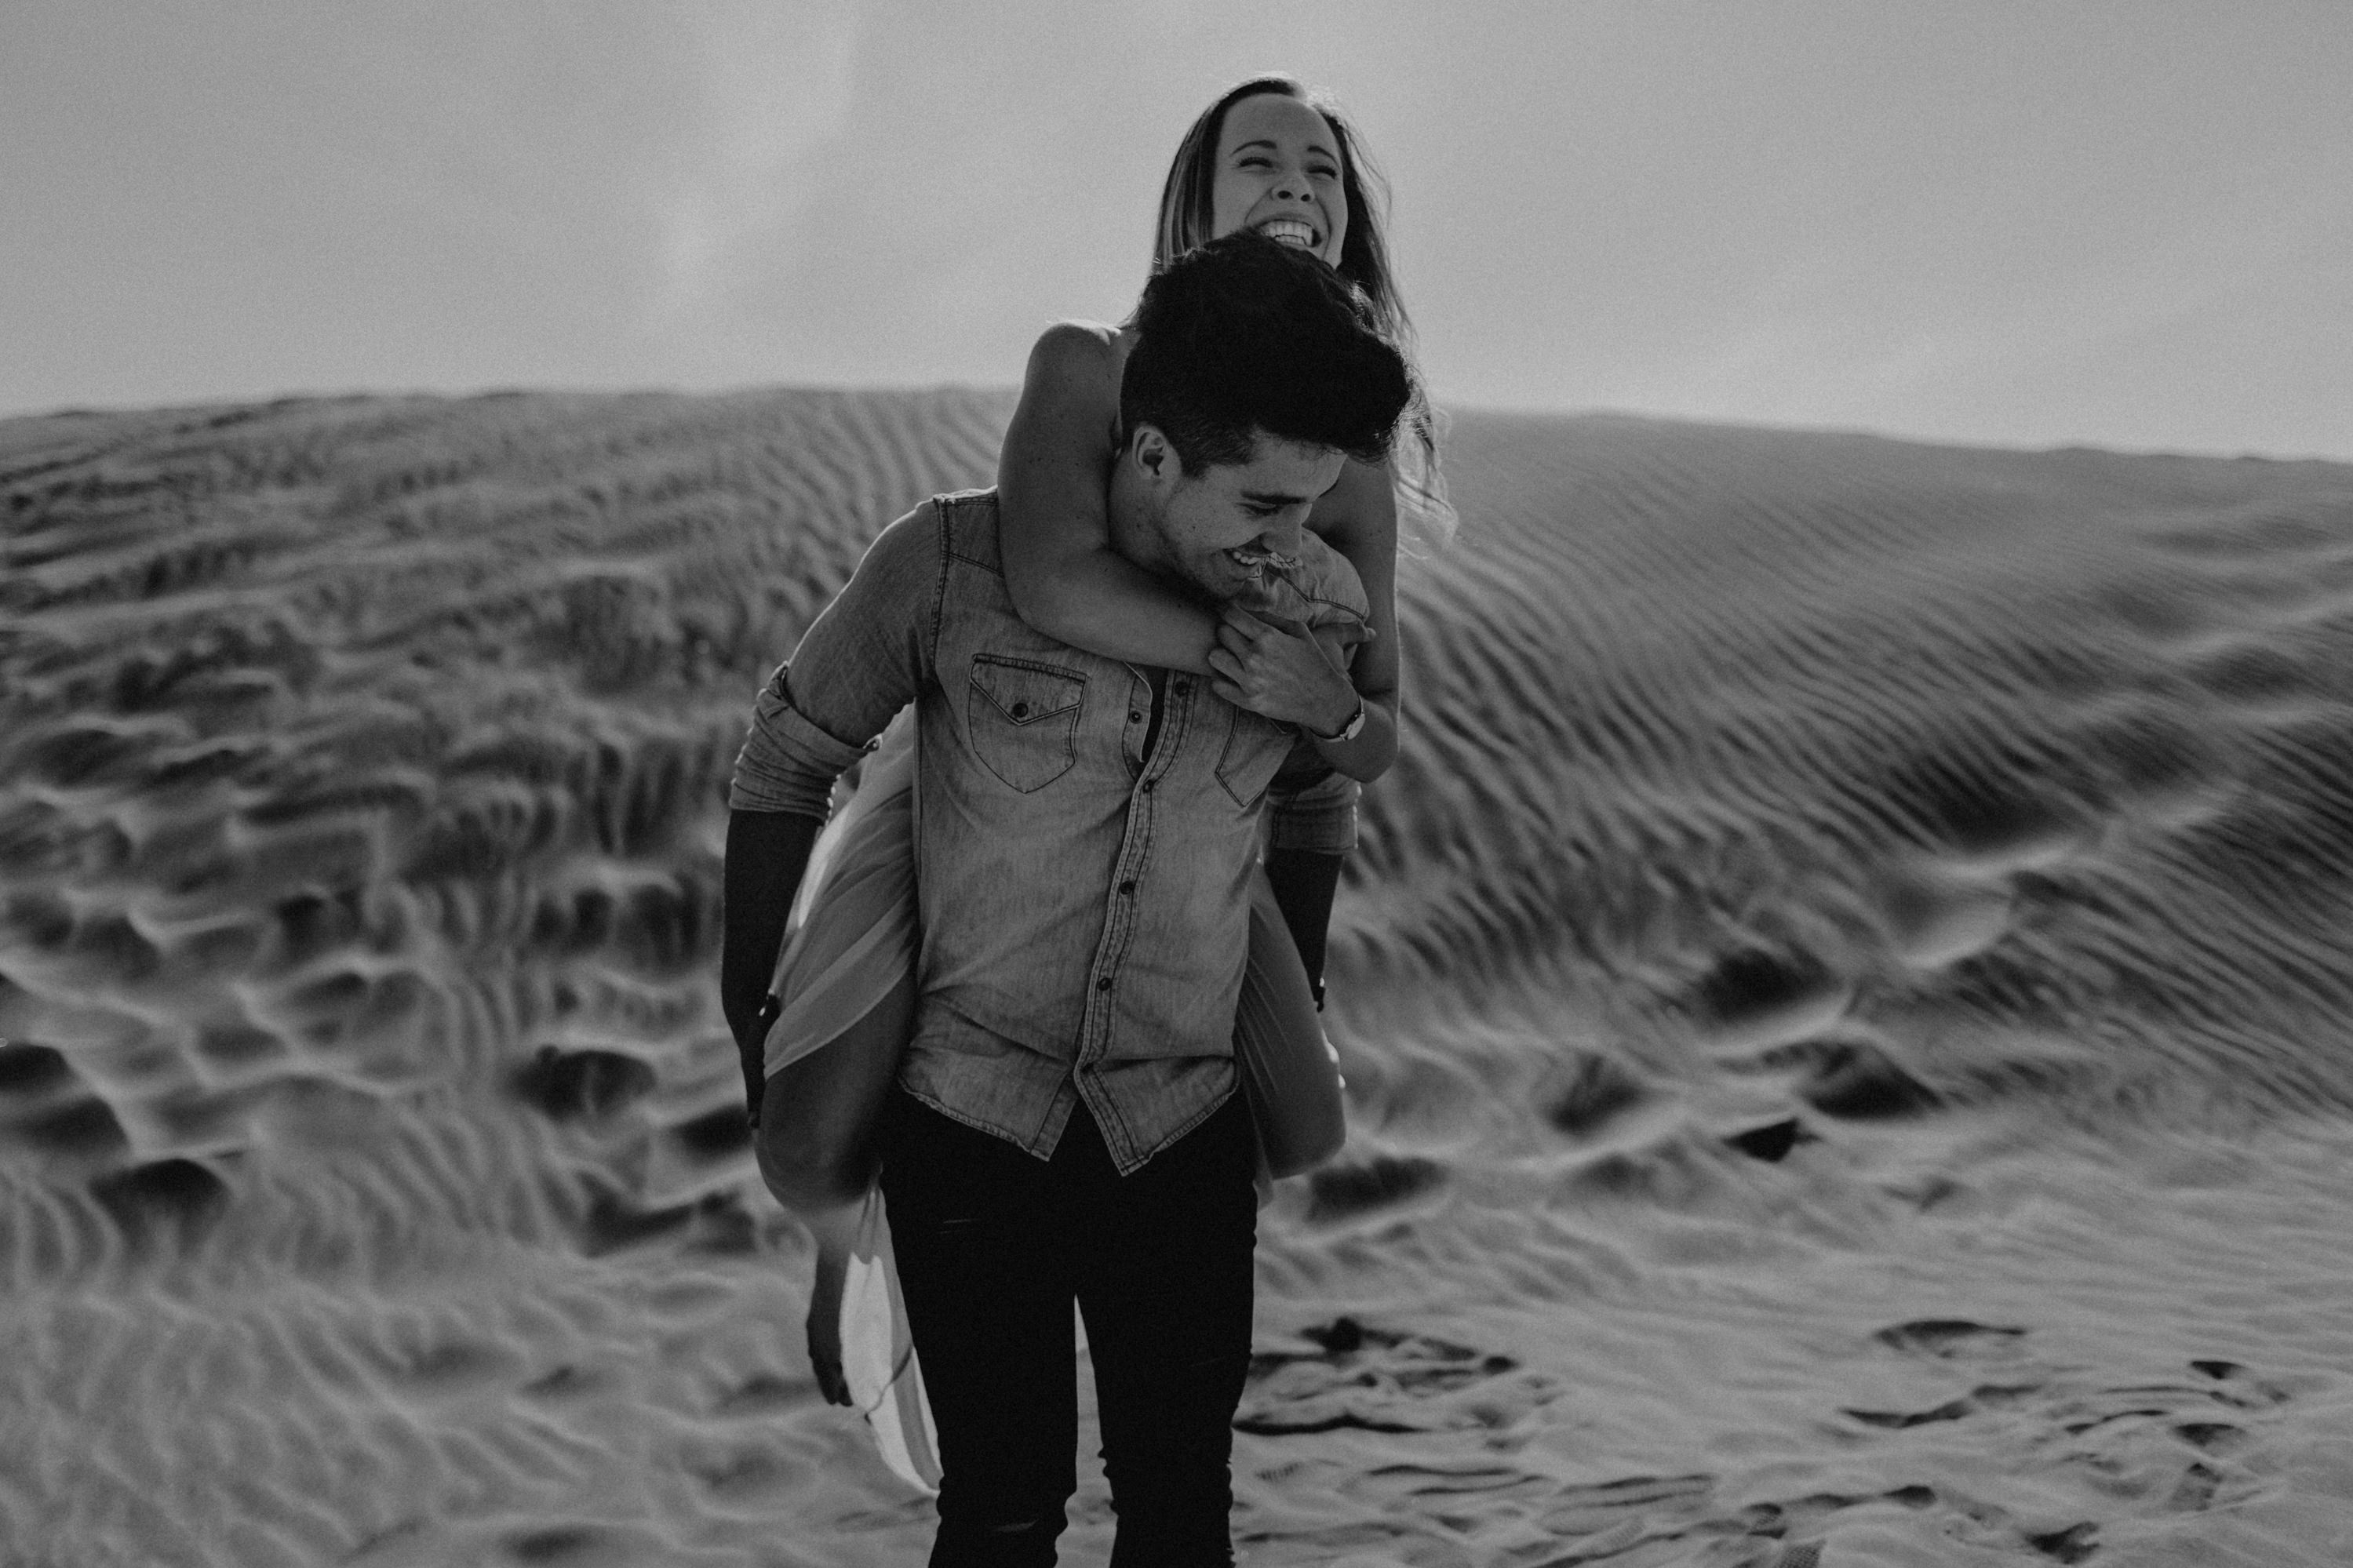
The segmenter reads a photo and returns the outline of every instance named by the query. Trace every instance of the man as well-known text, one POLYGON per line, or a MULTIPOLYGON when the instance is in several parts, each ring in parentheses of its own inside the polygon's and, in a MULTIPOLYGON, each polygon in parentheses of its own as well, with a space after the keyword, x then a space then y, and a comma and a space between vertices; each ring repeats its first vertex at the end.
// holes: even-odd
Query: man
POLYGON ((1314 258, 1242 234, 1184 258, 1148 285, 1121 392, 1122 443, 1107 488, 1113 548, 1227 611, 1239 708, 1187 673, 1137 668, 1054 642, 1018 619, 999 571, 992 491, 938 498, 887 529, 768 688, 737 773, 729 837, 723 1004, 740 1039, 754 1039, 777 942, 832 780, 910 700, 919 724, 918 890, 923 932, 915 1023, 883 1135, 883 1194, 944 1466, 934 1564, 1050 1563, 1076 1475, 1072 1300, 1086 1315, 1123 1565, 1228 1563, 1230 1426, 1249 1361, 1255 1214, 1251 1132, 1229 1045, 1247 939, 1248 888, 1269 784, 1306 725, 1337 743, 1358 705, 1344 674, 1305 633, 1236 609, 1271 606, 1308 622, 1363 596, 1346 565, 1302 527, 1350 455, 1377 460, 1409 395, 1406 370, 1343 282, 1314 258))

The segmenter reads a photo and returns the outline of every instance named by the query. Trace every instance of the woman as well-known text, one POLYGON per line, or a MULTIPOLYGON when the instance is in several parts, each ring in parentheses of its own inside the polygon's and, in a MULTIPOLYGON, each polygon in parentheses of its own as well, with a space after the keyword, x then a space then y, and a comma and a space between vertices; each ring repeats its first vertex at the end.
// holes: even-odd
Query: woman
MULTIPOLYGON (((843 1290, 892 1293, 886 1249, 858 1231, 880 1221, 866 1187, 872 1163, 871 1118, 839 1115, 839 1107, 878 1105, 892 1079, 913 1009, 912 759, 905 715, 866 764, 855 795, 831 823, 806 874, 778 976, 782 1006, 765 1034, 764 1085, 745 1068, 758 1108, 762 1170, 776 1194, 807 1218, 820 1243, 809 1324, 810 1355, 828 1400, 854 1403, 840 1361, 843 1290)), ((1245 615, 1216 616, 1163 586, 1110 550, 1103 492, 1117 436, 1120 378, 1135 329, 1062 322, 1039 339, 999 461, 1000 526, 1008 587, 1022 616, 1049 636, 1109 658, 1203 673, 1225 700, 1293 723, 1245 615)), ((1418 406, 1398 466, 1414 478, 1351 462, 1308 523, 1356 568, 1372 606, 1372 636, 1347 668, 1359 698, 1356 715, 1311 740, 1276 818, 1237 1026, 1241 1037, 1314 1040, 1326 923, 1342 859, 1353 841, 1356 782, 1377 777, 1394 760, 1399 659, 1393 604, 1398 492, 1415 504, 1425 532, 1441 535, 1451 517, 1437 491, 1428 413, 1418 406)), ((1402 341, 1408 326, 1390 278, 1372 178, 1342 115, 1290 78, 1261 76, 1229 90, 1197 121, 1176 153, 1163 192, 1155 268, 1208 238, 1246 227, 1313 250, 1359 287, 1388 333, 1402 341)), ((1284 1175, 1329 1155, 1343 1136, 1335 1078, 1297 1053, 1243 1051, 1269 1172, 1284 1175)), ((922 1399, 908 1378, 892 1410, 875 1410, 885 1442, 921 1450, 922 1399)), ((852 1346, 853 1359, 892 1369, 904 1364, 903 1344, 852 1346)))

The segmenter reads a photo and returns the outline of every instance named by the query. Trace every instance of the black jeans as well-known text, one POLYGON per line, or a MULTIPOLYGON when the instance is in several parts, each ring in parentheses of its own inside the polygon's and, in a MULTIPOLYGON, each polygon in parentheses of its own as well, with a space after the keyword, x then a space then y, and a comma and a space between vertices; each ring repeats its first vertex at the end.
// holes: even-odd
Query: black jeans
POLYGON ((1082 1311, 1095 1374, 1105 1464, 1118 1521, 1113 1568, 1194 1568, 1229 1563, 1231 1420, 1246 1378, 1250 1346, 1255 1220, 1254 1142, 1240 1092, 1133 1175, 1118 1176, 1089 1111, 1076 1108, 1050 1163, 896 1093, 886 1126, 881 1179, 896 1259, 938 1436, 944 1475, 932 1568, 1026 1568, 1051 1563, 1076 1480, 1076 1366, 1071 1302, 1082 1311))

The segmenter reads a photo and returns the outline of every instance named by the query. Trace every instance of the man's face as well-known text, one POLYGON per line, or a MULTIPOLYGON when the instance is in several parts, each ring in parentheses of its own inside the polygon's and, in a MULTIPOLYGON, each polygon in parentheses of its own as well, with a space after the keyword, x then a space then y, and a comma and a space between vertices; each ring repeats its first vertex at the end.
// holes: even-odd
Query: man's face
POLYGON ((1337 480, 1346 457, 1335 448, 1308 446, 1260 435, 1247 463, 1212 465, 1191 474, 1156 430, 1145 426, 1128 454, 1145 472, 1162 559, 1156 564, 1190 583, 1214 600, 1247 603, 1261 596, 1269 572, 1289 566, 1300 554, 1303 527, 1315 500, 1337 480))

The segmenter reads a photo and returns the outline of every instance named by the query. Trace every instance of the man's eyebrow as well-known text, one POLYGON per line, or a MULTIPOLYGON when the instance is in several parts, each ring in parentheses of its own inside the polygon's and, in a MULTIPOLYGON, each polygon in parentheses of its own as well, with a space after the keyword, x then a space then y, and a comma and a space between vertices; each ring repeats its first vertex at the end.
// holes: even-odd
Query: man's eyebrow
POLYGON ((1256 490, 1244 490, 1241 494, 1243 500, 1251 504, 1273 506, 1285 506, 1304 503, 1315 500, 1315 496, 1303 493, 1256 490))

